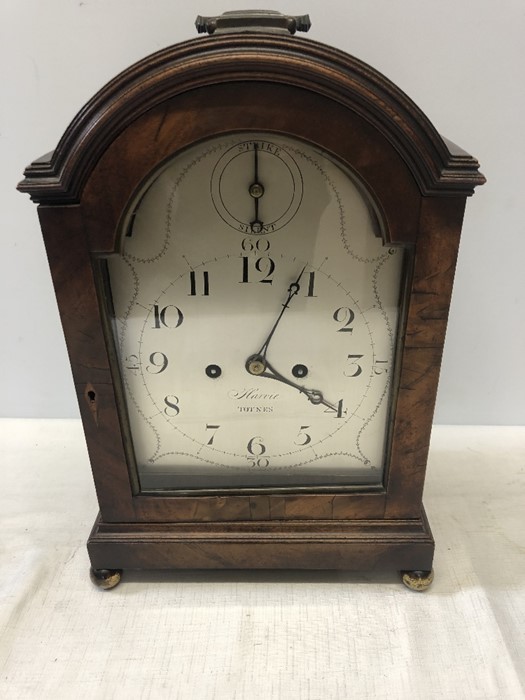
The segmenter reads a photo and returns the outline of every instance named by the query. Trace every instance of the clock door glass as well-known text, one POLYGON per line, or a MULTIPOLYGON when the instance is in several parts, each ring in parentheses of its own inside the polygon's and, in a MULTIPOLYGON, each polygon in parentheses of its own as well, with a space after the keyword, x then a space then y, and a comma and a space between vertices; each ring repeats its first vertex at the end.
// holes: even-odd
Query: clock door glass
POLYGON ((121 251, 107 259, 114 332, 134 457, 142 490, 324 486, 368 487, 382 483, 387 447, 391 389, 402 284, 403 248, 384 245, 375 213, 363 191, 340 165, 316 148, 285 136, 244 133, 208 140, 175 156, 135 199, 123 231, 121 251))

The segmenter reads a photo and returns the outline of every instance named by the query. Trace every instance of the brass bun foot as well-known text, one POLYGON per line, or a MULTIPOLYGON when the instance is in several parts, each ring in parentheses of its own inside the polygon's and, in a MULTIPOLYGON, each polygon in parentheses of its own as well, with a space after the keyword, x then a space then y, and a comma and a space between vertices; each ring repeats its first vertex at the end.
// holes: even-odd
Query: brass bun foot
POLYGON ((102 589, 111 589, 118 585, 121 579, 122 570, 95 569, 91 567, 90 572, 90 577, 92 582, 98 587, 102 589))
POLYGON ((427 571, 405 571, 401 572, 403 584, 412 590, 420 592, 424 591, 429 588, 434 578, 433 570, 427 571))

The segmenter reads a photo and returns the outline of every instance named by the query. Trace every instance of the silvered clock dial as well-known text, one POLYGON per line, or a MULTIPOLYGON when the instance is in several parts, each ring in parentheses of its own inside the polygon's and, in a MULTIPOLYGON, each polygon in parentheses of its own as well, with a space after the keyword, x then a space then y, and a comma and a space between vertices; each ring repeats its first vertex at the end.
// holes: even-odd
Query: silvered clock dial
POLYGON ((142 490, 378 485, 382 482, 387 445, 396 332, 400 308, 403 248, 385 245, 372 202, 350 173, 327 154, 304 142, 276 134, 247 132, 209 139, 173 157, 138 194, 128 213, 120 253, 108 258, 108 277, 114 317, 114 340, 119 356, 134 457, 142 490))

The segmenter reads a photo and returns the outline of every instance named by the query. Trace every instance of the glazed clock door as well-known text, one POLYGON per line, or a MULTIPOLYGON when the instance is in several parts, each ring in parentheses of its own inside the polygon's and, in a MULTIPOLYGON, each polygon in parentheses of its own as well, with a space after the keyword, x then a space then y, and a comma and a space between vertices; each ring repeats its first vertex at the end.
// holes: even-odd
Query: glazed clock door
POLYGON ((400 323, 405 249, 384 244, 379 218, 366 191, 351 173, 317 147, 276 133, 242 132, 206 140, 175 155, 145 183, 129 208, 123 227, 119 253, 107 258, 107 296, 131 436, 131 454, 142 492, 248 488, 381 488, 387 458, 397 331, 400 323))

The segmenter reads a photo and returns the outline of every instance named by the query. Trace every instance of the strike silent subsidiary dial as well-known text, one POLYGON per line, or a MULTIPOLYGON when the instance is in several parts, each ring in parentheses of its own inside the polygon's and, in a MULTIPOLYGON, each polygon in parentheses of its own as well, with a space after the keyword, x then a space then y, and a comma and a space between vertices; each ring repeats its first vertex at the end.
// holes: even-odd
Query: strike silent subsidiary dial
POLYGON ((218 161, 212 173, 211 192, 213 203, 218 214, 229 226, 244 234, 263 235, 279 230, 288 224, 299 210, 303 195, 303 179, 296 161, 289 151, 280 145, 263 139, 255 139, 237 143, 226 151, 218 161))

